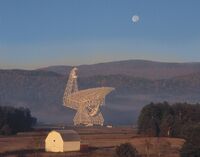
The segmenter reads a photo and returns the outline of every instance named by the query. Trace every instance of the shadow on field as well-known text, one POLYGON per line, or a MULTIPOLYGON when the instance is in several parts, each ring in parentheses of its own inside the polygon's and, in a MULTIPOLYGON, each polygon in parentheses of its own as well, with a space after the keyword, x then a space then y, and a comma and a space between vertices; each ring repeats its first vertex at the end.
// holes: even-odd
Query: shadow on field
POLYGON ((102 148, 94 147, 90 147, 86 150, 82 150, 79 152, 66 152, 60 153, 62 152, 57 153, 45 152, 45 150, 43 149, 31 149, 19 150, 9 151, 2 153, 0 153, 0 157, 8 157, 12 156, 19 157, 50 157, 48 156, 54 157, 58 157, 56 156, 61 157, 86 157, 91 153, 97 151, 95 150, 104 149, 114 148, 112 147, 100 147, 102 148))
POLYGON ((45 152, 44 149, 36 149, 38 150, 32 149, 27 149, 25 150, 21 150, 9 151, 2 153, 0 153, 0 157, 4 157, 14 155, 18 157, 26 157, 26 154, 32 154, 45 152))

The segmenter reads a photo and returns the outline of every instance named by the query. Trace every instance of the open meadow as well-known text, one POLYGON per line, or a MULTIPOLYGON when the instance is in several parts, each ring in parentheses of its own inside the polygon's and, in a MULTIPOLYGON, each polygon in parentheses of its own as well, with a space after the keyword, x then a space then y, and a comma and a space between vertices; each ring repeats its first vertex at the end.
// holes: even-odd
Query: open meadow
POLYGON ((130 127, 126 127, 106 128, 107 127, 97 128, 90 127, 86 128, 72 128, 80 134, 81 140, 81 144, 85 146, 86 144, 89 148, 80 152, 56 153, 48 153, 44 151, 44 142, 48 132, 46 131, 40 131, 25 133, 20 133, 14 136, 0 136, 0 156, 5 156, 12 157, 16 156, 27 157, 57 157, 55 156, 64 157, 98 157, 111 157, 115 156, 115 147, 123 143, 130 143, 135 146, 139 153, 144 156, 149 155, 152 157, 154 156, 167 157, 179 157, 179 150, 184 142, 184 139, 162 137, 158 138, 152 137, 142 137, 137 134, 135 129, 130 127))

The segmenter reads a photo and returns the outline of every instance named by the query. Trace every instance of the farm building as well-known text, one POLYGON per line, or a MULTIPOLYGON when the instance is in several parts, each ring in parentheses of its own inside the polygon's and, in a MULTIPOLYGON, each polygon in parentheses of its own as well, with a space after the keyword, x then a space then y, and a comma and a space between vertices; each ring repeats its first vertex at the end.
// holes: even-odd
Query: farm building
POLYGON ((48 152, 59 152, 76 151, 80 151, 80 137, 76 131, 72 130, 54 130, 56 131, 51 131, 48 135, 45 140, 45 150, 48 152))

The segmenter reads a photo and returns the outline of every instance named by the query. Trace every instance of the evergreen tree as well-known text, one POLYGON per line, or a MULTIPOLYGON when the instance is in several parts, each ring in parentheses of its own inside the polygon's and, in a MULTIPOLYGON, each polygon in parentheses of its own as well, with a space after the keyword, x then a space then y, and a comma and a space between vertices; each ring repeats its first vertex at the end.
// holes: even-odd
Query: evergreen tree
POLYGON ((32 117, 29 109, 25 108, 17 108, 4 106, 0 106, 0 134, 14 134, 18 132, 24 131, 28 131, 31 130, 32 126, 36 124, 36 118, 32 117))

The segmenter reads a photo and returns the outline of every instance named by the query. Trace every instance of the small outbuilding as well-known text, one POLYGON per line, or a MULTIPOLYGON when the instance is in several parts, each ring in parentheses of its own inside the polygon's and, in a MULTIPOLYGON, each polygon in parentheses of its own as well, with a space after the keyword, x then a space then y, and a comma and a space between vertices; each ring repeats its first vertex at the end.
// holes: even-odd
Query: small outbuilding
POLYGON ((59 152, 76 151, 80 151, 80 137, 78 133, 76 131, 72 130, 54 130, 49 133, 45 140, 45 150, 48 152, 59 152))

